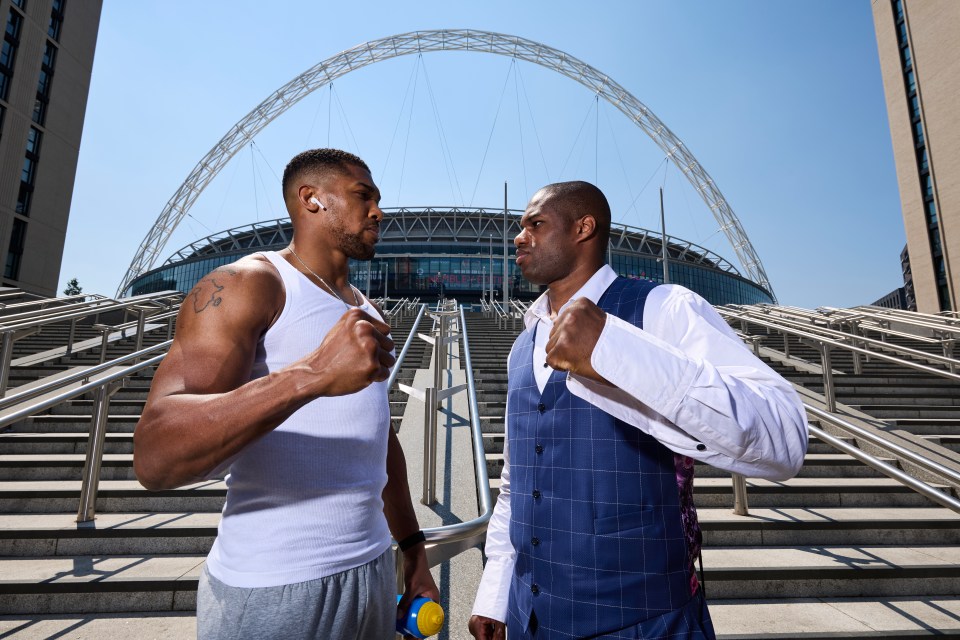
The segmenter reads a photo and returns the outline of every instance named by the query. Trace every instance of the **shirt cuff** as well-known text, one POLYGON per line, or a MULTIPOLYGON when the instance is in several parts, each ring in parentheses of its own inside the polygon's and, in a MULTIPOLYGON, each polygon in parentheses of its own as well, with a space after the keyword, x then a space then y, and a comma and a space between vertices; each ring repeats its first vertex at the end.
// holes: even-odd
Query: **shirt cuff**
POLYGON ((472 614, 488 618, 502 622, 506 622, 509 596, 510 582, 513 571, 513 563, 507 558, 500 558, 490 557, 487 561, 476 596, 472 614))

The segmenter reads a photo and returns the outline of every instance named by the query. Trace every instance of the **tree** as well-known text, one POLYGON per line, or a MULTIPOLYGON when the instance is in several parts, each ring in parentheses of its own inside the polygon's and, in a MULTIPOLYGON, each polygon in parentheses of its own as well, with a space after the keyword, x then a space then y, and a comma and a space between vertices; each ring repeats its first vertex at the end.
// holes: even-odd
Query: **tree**
POLYGON ((79 295, 82 291, 82 287, 80 286, 77 278, 73 278, 67 282, 67 285, 63 292, 64 295, 68 296, 79 295))

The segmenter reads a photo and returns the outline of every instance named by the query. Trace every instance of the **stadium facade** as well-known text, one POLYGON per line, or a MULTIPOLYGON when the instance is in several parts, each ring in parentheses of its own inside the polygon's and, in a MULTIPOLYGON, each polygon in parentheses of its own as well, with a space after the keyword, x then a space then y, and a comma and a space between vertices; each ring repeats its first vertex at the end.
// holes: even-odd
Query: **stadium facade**
MULTIPOLYGON (((435 299, 442 293, 468 303, 485 296, 501 300, 504 281, 504 253, 507 253, 506 291, 510 298, 531 299, 539 294, 539 288, 525 281, 514 263, 513 238, 518 234, 521 211, 511 210, 424 207, 386 209, 376 256, 372 261, 351 261, 351 281, 372 297, 418 297, 424 300, 435 299)), ((290 220, 285 218, 228 229, 192 243, 174 253, 164 264, 135 278, 124 293, 131 295, 166 290, 189 291, 208 271, 255 252, 286 248, 293 236, 290 220)), ((671 237, 667 242, 669 281, 695 290, 713 304, 772 303, 773 297, 765 288, 744 277, 731 263, 703 247, 671 237)), ((611 234, 610 263, 623 276, 663 281, 661 234, 640 228, 615 224, 611 234)))

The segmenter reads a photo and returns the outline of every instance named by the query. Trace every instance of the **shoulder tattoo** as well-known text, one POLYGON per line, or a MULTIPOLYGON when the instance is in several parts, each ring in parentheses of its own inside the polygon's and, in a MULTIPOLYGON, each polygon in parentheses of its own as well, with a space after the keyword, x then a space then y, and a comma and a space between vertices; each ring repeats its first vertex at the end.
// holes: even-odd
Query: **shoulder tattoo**
POLYGON ((205 277, 194 287, 189 295, 192 299, 192 303, 195 313, 200 313, 210 307, 216 307, 220 305, 223 299, 221 293, 224 289, 224 286, 219 284, 213 275, 218 273, 230 276, 236 275, 238 271, 229 267, 219 267, 205 277))

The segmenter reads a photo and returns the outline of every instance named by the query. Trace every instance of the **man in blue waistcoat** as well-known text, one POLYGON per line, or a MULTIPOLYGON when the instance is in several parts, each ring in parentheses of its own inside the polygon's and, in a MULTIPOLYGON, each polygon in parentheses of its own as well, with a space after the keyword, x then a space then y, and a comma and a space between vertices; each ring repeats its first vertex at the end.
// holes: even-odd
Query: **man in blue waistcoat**
POLYGON ((472 635, 481 639, 557 638, 711 639, 715 636, 695 568, 702 540, 692 495, 694 459, 754 478, 785 479, 797 473, 806 452, 807 428, 803 406, 790 385, 753 355, 705 300, 683 287, 620 277, 605 263, 610 229, 610 208, 601 190, 584 181, 548 185, 533 196, 521 220, 516 261, 525 278, 548 288, 525 315, 526 330, 517 338, 508 361, 507 430, 500 494, 488 531, 486 550, 488 560, 469 625, 472 635))

